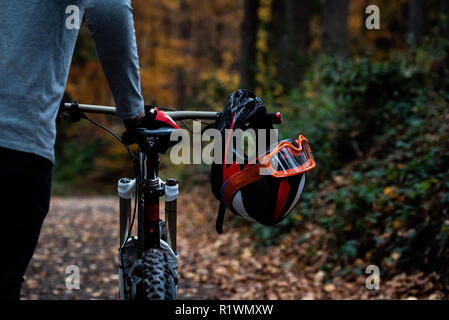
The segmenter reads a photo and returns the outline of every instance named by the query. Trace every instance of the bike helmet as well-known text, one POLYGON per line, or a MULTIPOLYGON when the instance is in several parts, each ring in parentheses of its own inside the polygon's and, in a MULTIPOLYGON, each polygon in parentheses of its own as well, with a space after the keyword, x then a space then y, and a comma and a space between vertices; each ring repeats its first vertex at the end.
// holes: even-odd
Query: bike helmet
POLYGON ((232 140, 229 136, 235 129, 273 129, 271 122, 266 116, 266 109, 261 99, 248 90, 239 90, 231 94, 221 116, 217 122, 216 127, 222 132, 223 158, 222 163, 213 163, 211 170, 211 182, 212 190, 216 198, 220 200, 220 208, 217 217, 217 232, 222 234, 222 226, 226 206, 235 214, 268 226, 273 226, 281 222, 296 205, 300 199, 305 183, 305 173, 315 167, 315 163, 307 139, 300 135, 297 140, 279 140, 253 159, 238 153, 232 140), (232 159, 243 158, 243 162, 226 163, 227 155, 230 151, 233 155, 232 159))

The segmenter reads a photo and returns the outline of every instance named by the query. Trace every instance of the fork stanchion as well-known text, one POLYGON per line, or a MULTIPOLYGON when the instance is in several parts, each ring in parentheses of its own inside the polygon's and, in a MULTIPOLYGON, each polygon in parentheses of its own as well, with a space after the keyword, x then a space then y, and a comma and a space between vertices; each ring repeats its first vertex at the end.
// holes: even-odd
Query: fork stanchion
POLYGON ((135 181, 128 178, 121 178, 118 182, 119 205, 120 215, 120 246, 123 246, 128 236, 129 229, 131 217, 131 203, 132 193, 135 188, 135 181))
POLYGON ((165 183, 165 217, 167 226, 168 234, 168 240, 171 247, 175 255, 177 251, 177 239, 176 241, 177 233, 177 199, 179 191, 179 184, 177 179, 173 178, 168 178, 165 183))

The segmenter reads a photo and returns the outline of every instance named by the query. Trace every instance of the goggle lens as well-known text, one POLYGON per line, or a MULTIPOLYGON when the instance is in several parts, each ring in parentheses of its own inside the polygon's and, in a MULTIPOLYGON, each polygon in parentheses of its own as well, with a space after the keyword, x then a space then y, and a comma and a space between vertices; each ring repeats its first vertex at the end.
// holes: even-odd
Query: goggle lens
POLYGON ((280 177, 288 176, 304 172, 309 170, 313 168, 315 164, 309 144, 306 140, 298 140, 301 146, 300 151, 291 144, 287 144, 281 147, 278 151, 271 155, 269 159, 272 175, 280 177))

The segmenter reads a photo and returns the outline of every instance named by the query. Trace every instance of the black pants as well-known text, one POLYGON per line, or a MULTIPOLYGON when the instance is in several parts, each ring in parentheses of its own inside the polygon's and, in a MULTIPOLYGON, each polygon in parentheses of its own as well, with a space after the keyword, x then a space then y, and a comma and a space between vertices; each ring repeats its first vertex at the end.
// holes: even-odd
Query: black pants
POLYGON ((21 152, 0 147, 0 300, 9 299, 19 299, 23 276, 36 247, 44 219, 49 209, 53 163, 47 159, 33 154, 21 152))

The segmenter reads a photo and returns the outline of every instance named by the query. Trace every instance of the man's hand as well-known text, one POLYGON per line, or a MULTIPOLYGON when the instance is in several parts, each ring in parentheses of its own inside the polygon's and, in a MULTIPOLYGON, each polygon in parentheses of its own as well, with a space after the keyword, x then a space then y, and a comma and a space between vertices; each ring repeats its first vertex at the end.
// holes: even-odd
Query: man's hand
POLYGON ((143 112, 137 117, 133 119, 123 121, 127 130, 134 128, 138 128, 157 129, 163 127, 170 127, 174 128, 179 129, 179 126, 167 115, 163 112, 152 106, 146 105, 145 107, 145 111, 143 112))
POLYGON ((144 127, 145 111, 143 111, 140 115, 135 118, 132 119, 124 120, 124 124, 126 129, 128 130, 132 128, 143 127, 144 127))

